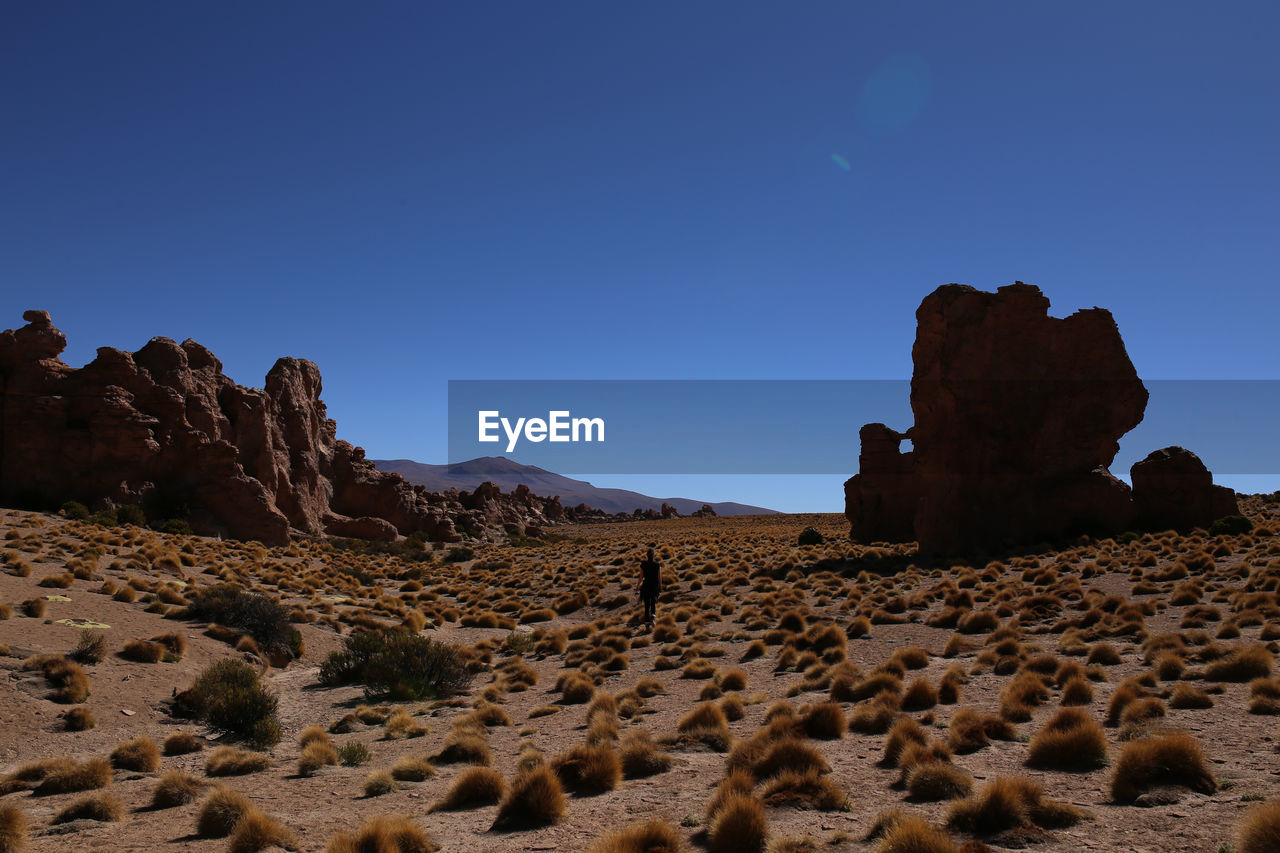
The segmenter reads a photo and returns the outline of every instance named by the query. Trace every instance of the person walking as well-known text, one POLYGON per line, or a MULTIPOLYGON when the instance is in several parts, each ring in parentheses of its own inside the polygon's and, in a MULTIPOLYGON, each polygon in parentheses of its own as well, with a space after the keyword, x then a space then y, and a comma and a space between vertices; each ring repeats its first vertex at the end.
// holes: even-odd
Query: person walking
POLYGON ((654 547, 649 547, 647 554, 647 558, 640 563, 641 574, 637 587, 644 606, 644 623, 648 626, 652 626, 655 618, 657 601, 662 585, 661 567, 655 556, 654 547))

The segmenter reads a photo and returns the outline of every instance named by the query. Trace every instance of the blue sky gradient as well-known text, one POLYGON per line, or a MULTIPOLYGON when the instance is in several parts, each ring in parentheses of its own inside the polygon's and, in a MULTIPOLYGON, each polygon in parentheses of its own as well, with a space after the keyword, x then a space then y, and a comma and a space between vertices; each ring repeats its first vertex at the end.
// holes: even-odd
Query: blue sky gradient
MULTIPOLYGON (((1280 7, 1273 3, 1136 2, 1104 5, 811 2, 800 6, 742 1, 692 4, 533 3, 6 3, 1 7, 0 328, 19 326, 24 308, 46 308, 69 337, 68 364, 85 364, 101 344, 136 350, 154 335, 196 339, 213 349, 236 381, 256 386, 279 355, 316 360, 340 434, 379 456, 444 462, 448 379, 827 379, 908 377, 916 305, 937 285, 955 280, 989 289, 1019 279, 1041 285, 1060 316, 1096 304, 1113 310, 1139 373, 1147 379, 1275 378, 1280 124, 1280 7)), ((839 478, 592 478, 597 484, 802 510, 840 510, 839 478)))

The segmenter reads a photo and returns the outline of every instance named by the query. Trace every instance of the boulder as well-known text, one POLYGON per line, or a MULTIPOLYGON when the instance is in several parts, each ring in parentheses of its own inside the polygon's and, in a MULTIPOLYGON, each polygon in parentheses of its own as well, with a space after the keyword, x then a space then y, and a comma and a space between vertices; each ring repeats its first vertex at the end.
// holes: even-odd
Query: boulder
POLYGON ((1196 454, 1181 447, 1173 446, 1154 451, 1131 467, 1131 478, 1137 526, 1145 528, 1171 528, 1184 530, 1196 527, 1208 528, 1216 519, 1240 514, 1235 492, 1228 488, 1213 484, 1212 475, 1196 454))

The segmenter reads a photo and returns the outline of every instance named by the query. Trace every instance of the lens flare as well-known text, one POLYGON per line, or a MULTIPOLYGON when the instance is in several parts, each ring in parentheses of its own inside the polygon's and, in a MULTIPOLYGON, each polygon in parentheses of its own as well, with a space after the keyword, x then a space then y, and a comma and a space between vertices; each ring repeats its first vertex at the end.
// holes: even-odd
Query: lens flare
POLYGON ((833 162, 844 171, 849 172, 851 171, 850 163, 843 157, 837 154, 831 154, 830 157, 833 162))

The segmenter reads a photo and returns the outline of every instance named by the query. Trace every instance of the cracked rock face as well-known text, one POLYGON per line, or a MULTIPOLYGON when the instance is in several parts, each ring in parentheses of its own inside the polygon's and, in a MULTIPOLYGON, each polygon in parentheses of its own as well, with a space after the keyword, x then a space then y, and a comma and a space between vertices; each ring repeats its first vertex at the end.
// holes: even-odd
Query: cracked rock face
POLYGON ((27 311, 25 327, 0 333, 0 501, 10 505, 56 506, 73 499, 92 505, 140 504, 160 518, 187 514, 196 532, 277 543, 286 542, 291 531, 384 539, 420 531, 436 541, 458 541, 453 519, 461 518, 476 531, 493 524, 542 524, 562 510, 541 497, 516 501, 498 493, 478 512, 465 513, 458 496, 431 494, 371 465, 361 449, 336 438, 336 423, 327 417, 319 368, 305 359, 281 358, 268 373, 263 390, 239 386, 222 373, 222 363, 200 343, 156 337, 135 353, 103 347, 91 363, 77 370, 60 361, 67 341, 45 311, 27 311))
MULTIPOLYGON (((1109 311, 1094 307, 1060 319, 1048 315, 1049 301, 1037 287, 1019 282, 992 293, 953 283, 936 289, 918 307, 911 398, 915 424, 901 435, 881 423, 863 427, 859 474, 846 483, 846 510, 853 538, 864 541, 917 539, 925 552, 965 552, 1081 532, 1115 533, 1127 529, 1135 519, 1135 499, 1129 487, 1108 472, 1122 436, 1141 422, 1148 398, 1109 311), (900 454, 897 443, 910 438, 914 450, 900 454)), ((1180 499, 1153 497, 1159 486, 1147 489, 1145 518, 1161 525, 1171 502, 1181 505, 1180 499)))

